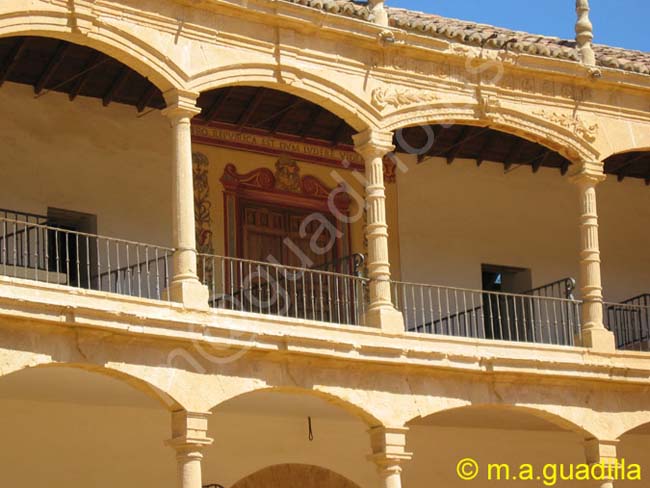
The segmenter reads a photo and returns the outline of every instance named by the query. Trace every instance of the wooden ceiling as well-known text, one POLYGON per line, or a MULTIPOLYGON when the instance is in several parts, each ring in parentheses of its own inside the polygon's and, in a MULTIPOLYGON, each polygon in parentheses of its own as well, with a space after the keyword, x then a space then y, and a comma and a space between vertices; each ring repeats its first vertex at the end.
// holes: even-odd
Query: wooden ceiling
MULTIPOLYGON (((99 98, 105 107, 113 102, 134 106, 140 113, 150 109, 162 109, 165 105, 161 92, 147 79, 122 63, 93 49, 52 38, 38 37, 11 37, 0 39, 0 88, 5 81, 32 85, 36 96, 45 96, 49 91, 64 92, 73 100, 79 96, 99 98)), ((237 86, 213 90, 202 94, 197 102, 203 111, 196 117, 203 123, 225 124, 237 130, 263 132, 279 137, 286 136, 307 142, 312 141, 351 149, 354 130, 345 121, 320 106, 299 97, 273 89, 249 86, 237 86)), ((422 164, 434 157, 444 157, 449 164, 460 158, 475 160, 479 166, 484 162, 496 162, 503 165, 506 171, 521 166, 529 166, 535 173, 542 167, 556 168, 564 174, 569 169, 569 161, 559 154, 540 145, 515 136, 487 128, 462 125, 431 125, 431 130, 435 136, 433 144, 426 144, 429 139, 424 129, 418 127, 406 128, 394 139, 399 152, 409 152, 407 147, 416 148, 431 147, 418 158, 422 164)), ((605 173, 617 175, 620 182, 625 178, 641 178, 650 184, 650 151, 615 155, 605 162, 605 173)))

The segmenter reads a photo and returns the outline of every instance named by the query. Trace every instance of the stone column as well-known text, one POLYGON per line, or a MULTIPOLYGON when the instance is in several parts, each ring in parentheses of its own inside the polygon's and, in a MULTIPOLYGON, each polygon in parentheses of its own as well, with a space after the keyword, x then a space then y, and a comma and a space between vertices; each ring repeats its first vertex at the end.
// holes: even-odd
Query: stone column
POLYGON ((587 464, 592 465, 601 464, 603 470, 605 479, 593 482, 593 488, 614 488, 614 482, 617 477, 618 462, 617 451, 618 440, 612 441, 605 441, 593 438, 585 440, 585 452, 587 464))
POLYGON ((570 179, 576 184, 579 190, 580 216, 580 284, 583 303, 582 308, 582 346, 604 351, 615 351, 615 344, 614 335, 605 328, 603 318, 603 297, 601 277, 601 264, 599 244, 596 185, 605 179, 602 163, 582 163, 570 179))
POLYGON ((197 274, 197 256, 196 247, 191 136, 191 118, 201 111, 196 105, 197 94, 175 90, 164 93, 167 106, 163 113, 171 122, 173 133, 172 192, 172 219, 174 256, 171 283, 167 292, 170 299, 192 308, 208 308, 208 289, 200 283, 197 274))
POLYGON ((208 413, 199 413, 183 411, 172 412, 172 439, 166 443, 176 451, 177 467, 177 488, 202 488, 202 474, 201 465, 204 448, 212 444, 212 439, 207 437, 207 421, 208 413))
POLYGON ((401 477, 402 469, 401 465, 412 458, 412 453, 405 452, 406 442, 406 435, 408 428, 401 427, 397 428, 385 427, 381 426, 370 429, 369 433, 371 443, 372 453, 368 458, 376 464, 381 481, 380 488, 401 488, 402 484, 401 477))
POLYGON ((368 258, 366 263, 368 270, 370 282, 370 302, 365 318, 366 325, 380 328, 385 331, 393 333, 404 333, 404 320, 402 314, 394 308, 391 297, 390 272, 390 266, 388 252, 388 226, 386 220, 386 201, 383 170, 383 157, 394 150, 392 143, 392 133, 368 130, 354 136, 355 150, 364 157, 366 173, 366 201, 367 219, 365 232, 368 244, 368 258))

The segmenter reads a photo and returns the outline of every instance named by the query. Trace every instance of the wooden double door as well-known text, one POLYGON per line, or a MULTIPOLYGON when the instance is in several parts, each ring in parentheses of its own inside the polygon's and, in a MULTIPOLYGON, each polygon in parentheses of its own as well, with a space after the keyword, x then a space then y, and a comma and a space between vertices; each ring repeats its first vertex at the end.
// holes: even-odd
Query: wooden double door
POLYGON ((241 212, 242 232, 242 257, 245 259, 264 262, 274 262, 287 266, 324 269, 337 260, 338 256, 335 231, 336 227, 332 217, 306 210, 289 208, 281 208, 250 202, 242 202, 241 212))

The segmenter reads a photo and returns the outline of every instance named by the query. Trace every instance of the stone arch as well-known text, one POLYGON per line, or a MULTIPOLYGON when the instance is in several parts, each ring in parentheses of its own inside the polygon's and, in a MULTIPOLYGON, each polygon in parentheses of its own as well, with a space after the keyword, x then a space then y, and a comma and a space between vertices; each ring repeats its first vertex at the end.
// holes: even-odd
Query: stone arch
POLYGON ((442 414, 455 413, 460 413, 464 411, 487 409, 493 409, 508 412, 516 412, 525 414, 554 425, 566 431, 572 432, 581 435, 586 439, 591 438, 599 438, 591 430, 572 419, 553 411, 535 406, 492 403, 481 403, 442 409, 432 412, 424 413, 409 420, 405 425, 410 425, 416 422, 442 414))
POLYGON ((31 36, 54 38, 92 48, 116 59, 148 79, 163 92, 176 88, 183 88, 186 76, 178 65, 174 64, 169 58, 155 47, 144 41, 142 37, 124 30, 114 23, 103 22, 98 24, 83 18, 83 22, 88 22, 87 26, 82 23, 82 16, 76 22, 74 13, 62 6, 52 7, 47 10, 34 11, 28 0, 23 0, 24 8, 5 14, 0 10, 0 37, 31 36))
POLYGON ((650 411, 639 411, 632 415, 621 415, 620 417, 621 423, 616 434, 611 437, 618 438, 631 434, 640 429, 650 431, 650 411))
POLYGON ((280 488, 287 487, 299 486, 303 488, 360 488, 357 484, 337 473, 328 469, 313 465, 295 464, 283 464, 270 466, 262 469, 243 478, 234 484, 231 488, 265 488, 271 486, 280 488))
POLYGON ((510 107, 503 107, 496 103, 490 107, 490 101, 485 101, 483 105, 460 103, 433 103, 425 106, 417 105, 404 109, 399 109, 387 114, 383 119, 383 130, 394 131, 411 126, 435 124, 452 124, 456 123, 491 128, 540 144, 559 153, 573 163, 600 161, 600 153, 594 145, 598 134, 599 128, 597 123, 580 119, 573 119, 570 115, 550 113, 546 115, 526 113, 510 107))
POLYGON ((343 410, 352 416, 362 421, 369 427, 374 427, 383 425, 382 421, 366 408, 365 404, 359 403, 352 399, 343 397, 342 395, 329 392, 316 388, 307 388, 283 386, 269 386, 267 387, 252 387, 243 391, 232 392, 229 396, 220 399, 218 403, 211 406, 208 410, 213 411, 228 402, 256 393, 269 392, 285 394, 305 395, 317 398, 343 410))
POLYGON ((90 364, 70 362, 53 362, 45 360, 43 361, 33 361, 29 364, 17 365, 9 371, 4 370, 2 375, 0 375, 0 381, 8 375, 17 375, 24 371, 36 369, 55 368, 69 368, 83 370, 91 373, 98 374, 110 377, 128 385, 132 388, 146 395, 154 400, 165 409, 171 411, 181 410, 183 408, 180 403, 167 393, 146 379, 110 366, 102 366, 90 364))
POLYGON ((204 92, 230 86, 254 86, 271 88, 298 96, 316 104, 330 111, 345 121, 358 132, 371 128, 377 128, 379 124, 376 110, 365 100, 346 88, 330 80, 305 71, 294 72, 289 73, 290 79, 279 79, 277 71, 277 65, 257 64, 241 64, 217 68, 202 73, 196 76, 190 81, 188 88, 195 92, 204 92))

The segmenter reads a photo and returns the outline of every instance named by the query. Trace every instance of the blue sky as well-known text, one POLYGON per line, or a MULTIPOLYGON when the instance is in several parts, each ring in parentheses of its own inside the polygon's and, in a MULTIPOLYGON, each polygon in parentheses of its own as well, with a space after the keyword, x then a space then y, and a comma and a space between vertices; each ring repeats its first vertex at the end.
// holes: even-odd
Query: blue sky
MULTIPOLYGON (((540 34, 552 35, 567 38, 574 38, 575 10, 575 0, 385 0, 388 6, 408 8, 450 17, 490 24, 540 34)), ((596 36, 595 42, 632 49, 650 51, 650 32, 647 26, 650 15, 650 0, 591 0, 591 17, 594 24, 596 36)))

